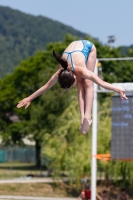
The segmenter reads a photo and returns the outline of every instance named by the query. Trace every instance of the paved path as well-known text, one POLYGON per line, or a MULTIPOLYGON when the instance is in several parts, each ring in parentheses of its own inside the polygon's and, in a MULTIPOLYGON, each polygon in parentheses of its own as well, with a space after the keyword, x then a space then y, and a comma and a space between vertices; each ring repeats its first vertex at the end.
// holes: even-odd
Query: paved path
POLYGON ((64 197, 60 198, 46 197, 39 197, 25 196, 12 196, 0 195, 0 200, 6 200, 4 199, 13 200, 77 200, 77 198, 67 198, 65 197, 63 198, 64 197))
MULTIPOLYGON (((23 178, 19 178, 7 180, 0 180, 0 184, 4 184, 7 183, 5 184, 10 183, 48 183, 57 182, 57 180, 53 180, 52 178, 36 178, 22 177, 23 178)), ((62 182, 64 180, 58 180, 58 182, 62 182)))

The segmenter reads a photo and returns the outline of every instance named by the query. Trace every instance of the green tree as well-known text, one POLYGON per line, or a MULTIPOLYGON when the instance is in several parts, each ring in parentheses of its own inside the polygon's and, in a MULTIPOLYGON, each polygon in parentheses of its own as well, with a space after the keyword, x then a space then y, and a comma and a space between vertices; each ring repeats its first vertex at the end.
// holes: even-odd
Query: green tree
MULTIPOLYGON (((35 141, 36 145, 36 156, 37 166, 40 166, 41 162, 40 154, 42 138, 43 134, 47 132, 52 133, 57 122, 57 120, 61 113, 67 106, 69 102, 70 93, 66 94, 68 96, 59 96, 58 91, 59 86, 58 85, 53 88, 53 90, 48 91, 46 95, 43 95, 32 102, 31 106, 27 110, 21 109, 17 109, 16 106, 18 101, 31 94, 38 89, 38 88, 46 83, 53 73, 58 69, 58 65, 54 60, 51 55, 53 50, 48 50, 41 53, 37 53, 36 56, 30 58, 25 61, 23 61, 19 67, 15 69, 14 73, 5 77, 0 83, 1 89, 0 97, 1 101, 0 100, 1 118, 1 134, 3 138, 4 143, 9 143, 9 140, 11 143, 18 144, 20 139, 27 135, 27 137, 31 138, 35 141), (14 115, 18 117, 18 124, 11 125, 14 123, 11 119, 14 115), (15 132, 17 130, 19 130, 19 124, 20 125, 19 138, 15 132), (5 131, 8 136, 4 137, 5 131)), ((57 51, 61 48, 60 42, 56 47, 57 51)), ((64 44, 61 45, 64 46, 64 44)))
POLYGON ((90 135, 86 135, 86 136, 81 135, 78 129, 80 122, 79 111, 78 107, 76 91, 73 89, 73 94, 72 92, 71 100, 69 105, 64 111, 58 120, 57 126, 56 126, 51 138, 51 135, 47 134, 44 135, 44 143, 42 151, 42 154, 49 170, 54 170, 54 176, 58 177, 59 176, 63 173, 67 175, 70 179, 71 183, 75 182, 79 185, 81 180, 84 176, 85 175, 89 176, 90 174, 90 164, 91 158, 90 154, 91 150, 91 139, 90 135))

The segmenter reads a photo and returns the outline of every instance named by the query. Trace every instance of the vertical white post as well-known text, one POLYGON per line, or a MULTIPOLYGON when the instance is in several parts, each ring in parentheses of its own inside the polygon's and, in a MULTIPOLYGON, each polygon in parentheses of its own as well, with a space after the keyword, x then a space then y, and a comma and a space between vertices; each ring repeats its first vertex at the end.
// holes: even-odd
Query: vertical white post
MULTIPOLYGON (((96 200, 96 190, 97 174, 97 162, 96 157, 93 156, 97 154, 97 88, 98 88, 97 84, 94 84, 94 96, 93 107, 93 111, 92 115, 93 113, 92 120, 93 118, 92 127, 92 155, 91 172, 91 200, 96 200)), ((98 60, 96 60, 95 71, 94 73, 97 75, 98 75, 98 68, 97 63, 98 65, 98 60)))

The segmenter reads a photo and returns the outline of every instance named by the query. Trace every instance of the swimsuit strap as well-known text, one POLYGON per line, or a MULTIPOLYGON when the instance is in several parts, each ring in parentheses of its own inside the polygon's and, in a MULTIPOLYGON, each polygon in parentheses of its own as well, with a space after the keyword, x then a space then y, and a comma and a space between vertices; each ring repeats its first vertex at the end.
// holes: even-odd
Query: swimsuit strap
POLYGON ((83 50, 76 50, 68 52, 63 52, 66 53, 70 54, 71 52, 71 54, 75 52, 81 52, 83 50))
POLYGON ((72 65, 72 70, 74 73, 74 64, 72 58, 72 53, 75 52, 76 51, 71 52, 63 52, 69 55, 67 57, 66 59, 67 61, 70 55, 71 67, 72 65))
POLYGON ((68 60, 69 56, 69 52, 63 52, 63 54, 66 53, 64 54, 68 54, 66 60, 68 60))
MULTIPOLYGON (((66 60, 68 60, 69 56, 69 55, 68 53, 66 60)), ((64 53, 66 53, 65 51, 64 53)))
POLYGON ((73 73, 74 71, 74 66, 72 58, 72 53, 69 54, 70 56, 72 68, 73 73))

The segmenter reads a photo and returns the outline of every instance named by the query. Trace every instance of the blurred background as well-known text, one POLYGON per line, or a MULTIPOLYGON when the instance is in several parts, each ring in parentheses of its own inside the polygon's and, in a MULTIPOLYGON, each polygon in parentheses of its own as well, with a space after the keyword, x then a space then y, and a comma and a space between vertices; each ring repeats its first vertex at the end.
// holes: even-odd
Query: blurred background
MULTIPOLYGON (((21 99, 30 95, 45 83, 58 68, 57 64, 52 57, 52 51, 55 50, 61 54, 69 43, 74 40, 83 39, 87 39, 93 42, 97 49, 97 58, 110 58, 133 57, 133 27, 132 23, 133 15, 133 2, 130 0, 124 1, 116 0, 108 1, 104 0, 100 1, 96 1, 84 0, 80 1, 42 0, 38 1, 32 0, 25 0, 21 1, 13 0, 0 0, 0 184, 0 195, 14 195, 68 197, 77 197, 85 184, 90 184, 91 170, 91 130, 84 138, 78 131, 80 120, 77 98, 77 92, 75 88, 63 96, 59 95, 61 92, 58 84, 45 94, 34 100, 28 110, 15 108, 17 104, 21 99)), ((133 188, 133 166, 132 162, 113 161, 105 162, 98 160, 97 175, 97 191, 101 194, 103 189, 107 189, 114 200, 122 187, 126 188, 131 197, 133 197, 132 186, 133 188)), ((98 153, 104 154, 110 153, 111 133, 111 100, 112 94, 99 94, 98 99, 98 153)), ((106 81, 111 83, 128 82, 133 82, 133 61, 112 61, 102 62, 98 63, 99 69, 99 76, 106 81)))

